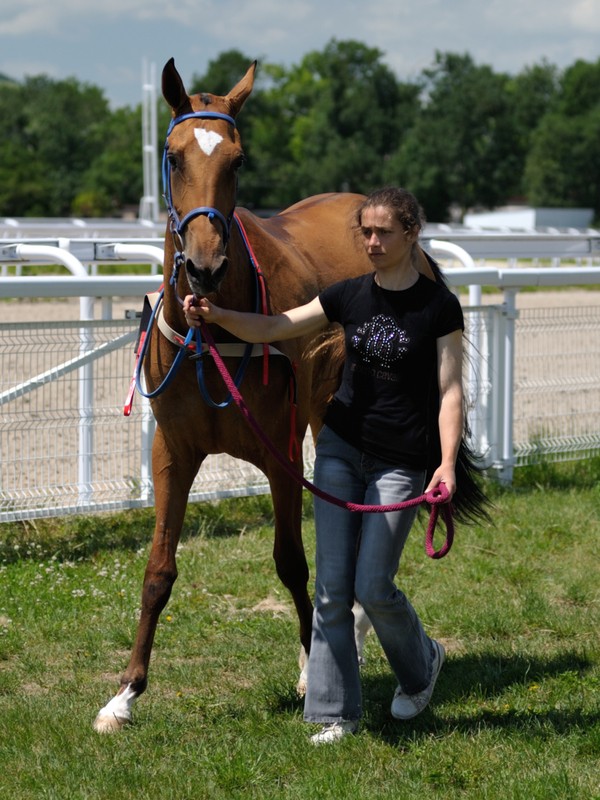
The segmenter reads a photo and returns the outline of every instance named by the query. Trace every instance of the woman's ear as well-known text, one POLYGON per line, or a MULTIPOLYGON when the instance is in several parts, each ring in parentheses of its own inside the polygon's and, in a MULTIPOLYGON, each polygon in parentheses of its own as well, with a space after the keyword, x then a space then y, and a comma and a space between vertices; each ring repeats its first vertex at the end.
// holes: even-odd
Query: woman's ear
POLYGON ((418 226, 414 226, 405 231, 405 236, 408 242, 414 245, 418 240, 420 232, 418 226))

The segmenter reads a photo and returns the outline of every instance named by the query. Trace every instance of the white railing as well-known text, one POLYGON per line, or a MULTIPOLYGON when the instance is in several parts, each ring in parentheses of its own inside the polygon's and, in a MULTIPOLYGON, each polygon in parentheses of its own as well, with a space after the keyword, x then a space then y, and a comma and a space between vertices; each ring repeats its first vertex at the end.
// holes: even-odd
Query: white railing
MULTIPOLYGON (((65 297, 81 298, 78 322, 41 324, 34 322, 0 323, 0 521, 55 514, 150 505, 152 501, 150 453, 154 422, 148 404, 142 397, 136 400, 136 411, 128 421, 119 417, 133 366, 132 345, 138 327, 136 319, 113 320, 113 298, 135 298, 134 306, 141 309, 143 295, 161 283, 162 240, 61 240, 41 242, 0 241, 0 265, 28 262, 63 264, 71 275, 24 277, 3 270, 0 279, 0 298, 65 297), (147 275, 92 275, 99 264, 118 261, 151 264, 147 275), (32 397, 69 378, 72 382, 66 398, 46 400, 50 415, 39 408, 28 418, 32 397), (56 457, 61 466, 49 470, 48 489, 34 469, 56 457), (118 461, 109 468, 127 470, 126 477, 106 473, 112 455, 118 461), (33 338, 36 358, 42 357, 41 367, 25 363, 31 356, 33 338), (56 424, 57 405, 64 403, 59 415, 69 417, 62 428, 56 424), (116 438, 108 445, 99 445, 113 426, 116 438), (62 442, 70 441, 76 428, 78 441, 59 453, 62 442), (110 361, 109 376, 99 374, 99 366, 110 361), (48 443, 48 431, 59 427, 56 441, 48 443), (100 320, 93 320, 97 300, 101 301, 100 320), (77 479, 71 479, 70 468, 77 463, 77 479), (107 397, 99 407, 97 388, 107 397), (45 442, 35 450, 36 433, 45 442), (69 345, 60 341, 60 334, 73 339, 69 345), (19 346, 25 336, 29 344, 19 346)), ((469 286, 469 302, 465 309, 470 344, 467 380, 475 447, 500 479, 510 481, 515 463, 525 463, 528 453, 543 452, 542 440, 514 442, 515 344, 518 338, 516 300, 519 289, 528 286, 568 286, 600 284, 600 265, 526 268, 476 265, 471 253, 457 243, 424 238, 424 243, 434 256, 460 266, 446 266, 445 273, 451 287, 469 286), (503 295, 500 303, 482 305, 482 286, 494 287, 503 295)), ((513 260, 521 258, 567 258, 578 263, 597 264, 600 254, 597 236, 510 237, 459 238, 480 257, 499 259, 503 248, 513 260)), ((211 457, 203 467, 190 496, 192 500, 268 491, 265 478, 252 466, 224 457, 211 457)), ((583 452, 600 452, 600 426, 578 433, 565 444, 556 444, 556 436, 551 437, 555 453, 570 447, 583 452)), ((305 442, 309 473, 312 465, 312 447, 305 442)), ((600 362, 593 368, 600 376, 600 362)))

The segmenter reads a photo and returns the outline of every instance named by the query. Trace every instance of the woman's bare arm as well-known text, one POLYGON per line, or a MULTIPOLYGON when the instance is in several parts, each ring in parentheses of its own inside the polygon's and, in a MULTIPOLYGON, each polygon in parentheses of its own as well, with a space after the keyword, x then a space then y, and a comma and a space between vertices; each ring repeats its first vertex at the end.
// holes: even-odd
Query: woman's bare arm
POLYGON ((183 308, 189 327, 199 327, 201 319, 218 325, 244 341, 255 343, 265 343, 293 338, 316 332, 327 325, 328 321, 318 297, 306 304, 272 316, 249 312, 240 312, 220 307, 212 303, 206 298, 196 298, 192 295, 187 295, 184 301, 183 308))
POLYGON ((438 422, 439 426, 441 447, 441 463, 434 473, 426 491, 434 488, 441 482, 445 483, 451 498, 456 490, 455 466, 463 431, 462 348, 462 330, 457 330, 437 340, 438 362, 438 377, 440 397, 440 405, 438 422))

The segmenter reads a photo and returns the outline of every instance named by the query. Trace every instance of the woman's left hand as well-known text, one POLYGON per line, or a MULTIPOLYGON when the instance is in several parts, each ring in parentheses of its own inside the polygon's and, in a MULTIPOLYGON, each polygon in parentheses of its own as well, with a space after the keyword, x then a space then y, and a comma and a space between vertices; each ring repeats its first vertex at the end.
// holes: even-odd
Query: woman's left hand
POLYGON ((449 494, 448 499, 444 502, 450 502, 456 490, 456 478, 454 469, 440 465, 434 473, 428 486, 426 487, 425 492, 428 492, 436 488, 440 483, 444 483, 449 494))

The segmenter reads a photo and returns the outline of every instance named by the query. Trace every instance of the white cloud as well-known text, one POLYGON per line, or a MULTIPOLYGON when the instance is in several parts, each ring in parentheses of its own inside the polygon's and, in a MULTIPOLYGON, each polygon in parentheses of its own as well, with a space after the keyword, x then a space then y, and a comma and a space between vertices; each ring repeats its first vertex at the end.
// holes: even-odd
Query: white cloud
POLYGON ((58 19, 49 5, 37 9, 35 3, 29 3, 14 9, 12 13, 6 14, 12 10, 4 7, 0 21, 0 36, 26 36, 46 31, 50 35, 57 33, 58 19))
POLYGON ((600 33, 600 0, 575 0, 569 7, 569 17, 574 27, 589 34, 594 33, 600 33))

